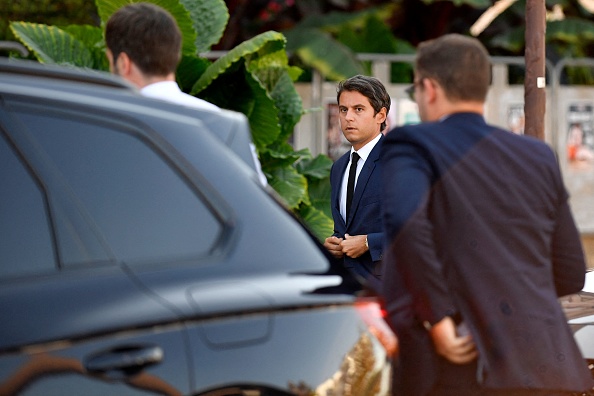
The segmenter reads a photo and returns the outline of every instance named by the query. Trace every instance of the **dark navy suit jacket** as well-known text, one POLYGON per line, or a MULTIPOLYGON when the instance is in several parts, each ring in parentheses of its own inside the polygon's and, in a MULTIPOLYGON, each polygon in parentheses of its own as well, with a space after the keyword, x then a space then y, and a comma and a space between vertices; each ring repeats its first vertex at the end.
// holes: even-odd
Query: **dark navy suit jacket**
POLYGON ((333 164, 330 175, 331 191, 331 206, 334 223, 334 235, 343 239, 345 234, 353 235, 368 235, 369 251, 356 259, 344 256, 344 264, 356 274, 371 280, 370 276, 379 277, 379 263, 382 258, 384 237, 383 238, 381 211, 381 168, 379 162, 379 155, 384 138, 382 134, 365 162, 357 180, 350 212, 350 218, 345 222, 340 213, 339 209, 342 180, 350 158, 350 151, 346 153, 333 164))
POLYGON ((580 291, 583 286, 586 266, 579 235, 568 205, 568 198, 555 154, 544 142, 526 136, 522 136, 488 125, 480 114, 457 113, 440 122, 398 127, 386 134, 381 155, 385 193, 384 219, 387 245, 382 274, 383 292, 390 320, 398 336, 401 356, 394 385, 397 395, 424 395, 432 386, 437 374, 437 358, 425 324, 433 325, 445 316, 458 313, 469 326, 479 352, 479 376, 485 388, 524 389, 534 388, 579 391, 592 388, 592 378, 577 347, 557 297, 580 291))

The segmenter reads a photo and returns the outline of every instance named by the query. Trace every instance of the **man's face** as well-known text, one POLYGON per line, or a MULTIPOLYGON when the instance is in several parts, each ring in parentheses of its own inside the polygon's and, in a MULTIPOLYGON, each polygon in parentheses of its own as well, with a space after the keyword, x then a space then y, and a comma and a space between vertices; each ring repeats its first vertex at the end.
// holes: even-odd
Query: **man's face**
POLYGON ((345 91, 340 94, 338 105, 339 109, 339 116, 341 129, 345 137, 353 146, 355 150, 358 150, 377 136, 381 131, 381 124, 386 118, 386 109, 384 108, 376 114, 368 98, 362 94, 356 91, 345 91))

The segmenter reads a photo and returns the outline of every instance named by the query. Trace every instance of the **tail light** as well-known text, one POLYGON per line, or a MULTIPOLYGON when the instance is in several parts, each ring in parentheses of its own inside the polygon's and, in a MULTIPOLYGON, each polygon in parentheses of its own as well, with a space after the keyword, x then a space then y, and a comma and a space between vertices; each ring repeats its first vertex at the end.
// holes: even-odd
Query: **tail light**
POLYGON ((372 334, 376 337, 383 346, 388 356, 392 358, 396 356, 398 349, 398 344, 396 336, 386 322, 386 311, 382 306, 380 302, 377 298, 367 297, 358 298, 355 303, 355 308, 372 334))

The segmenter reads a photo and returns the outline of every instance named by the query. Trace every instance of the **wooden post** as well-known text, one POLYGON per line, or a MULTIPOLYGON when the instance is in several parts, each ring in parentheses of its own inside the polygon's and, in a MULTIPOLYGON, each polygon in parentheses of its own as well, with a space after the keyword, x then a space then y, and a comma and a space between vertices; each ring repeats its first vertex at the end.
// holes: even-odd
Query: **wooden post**
POLYGON ((545 0, 527 0, 526 3, 525 48, 525 65, 526 69, 525 80, 524 106, 525 118, 525 134, 544 140, 544 126, 546 107, 546 62, 545 49, 546 15, 545 0))

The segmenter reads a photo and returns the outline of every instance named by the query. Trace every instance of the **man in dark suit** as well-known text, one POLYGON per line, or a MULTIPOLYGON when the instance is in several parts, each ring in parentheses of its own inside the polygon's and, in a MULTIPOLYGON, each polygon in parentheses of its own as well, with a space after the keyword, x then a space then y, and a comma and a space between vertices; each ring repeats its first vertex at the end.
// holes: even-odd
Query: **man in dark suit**
POLYGON ((334 234, 326 239, 324 245, 335 257, 343 259, 346 267, 356 274, 367 279, 372 279, 379 276, 379 262, 382 257, 384 240, 381 219, 381 170, 379 164, 379 152, 384 138, 382 131, 386 126, 386 121, 391 102, 384 85, 377 78, 358 75, 338 83, 337 92, 340 126, 345 137, 353 147, 333 164, 330 175, 332 212, 334 223, 334 234), (348 187, 352 187, 351 194, 348 187))
POLYGON ((386 235, 386 255, 382 267, 382 284, 390 321, 399 339, 399 358, 396 366, 393 386, 395 395, 558 395, 592 389, 592 377, 577 347, 557 298, 580 290, 583 286, 586 265, 579 235, 568 204, 568 198, 554 152, 543 142, 527 136, 520 136, 486 123, 482 115, 491 73, 488 53, 478 40, 453 33, 418 45, 414 83, 411 88, 423 123, 395 128, 386 135, 380 156, 383 173, 384 228, 386 235))

